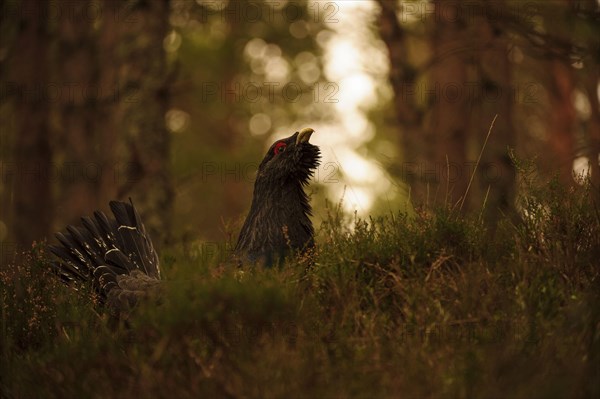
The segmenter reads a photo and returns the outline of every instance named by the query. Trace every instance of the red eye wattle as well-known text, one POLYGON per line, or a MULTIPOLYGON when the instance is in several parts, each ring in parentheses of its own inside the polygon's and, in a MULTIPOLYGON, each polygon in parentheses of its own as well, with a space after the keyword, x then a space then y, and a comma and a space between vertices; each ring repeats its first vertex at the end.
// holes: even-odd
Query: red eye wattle
POLYGON ((274 150, 274 154, 276 155, 280 153, 285 151, 286 147, 286 143, 282 142, 279 142, 275 145, 274 150))

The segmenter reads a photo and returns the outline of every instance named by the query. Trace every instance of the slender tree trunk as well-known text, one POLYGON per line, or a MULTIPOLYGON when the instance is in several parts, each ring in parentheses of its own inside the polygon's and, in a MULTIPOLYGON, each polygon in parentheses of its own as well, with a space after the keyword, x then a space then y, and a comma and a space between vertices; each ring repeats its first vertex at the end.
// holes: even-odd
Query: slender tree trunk
MULTIPOLYGON (((477 170, 477 175, 480 188, 478 197, 479 203, 471 204, 473 209, 478 209, 482 207, 485 200, 486 220, 492 224, 503 214, 509 214, 514 207, 515 191, 515 171, 508 153, 509 148, 515 149, 516 139, 515 129, 512 122, 512 114, 513 100, 511 88, 512 77, 511 66, 508 56, 508 46, 506 34, 499 25, 492 24, 489 20, 480 18, 476 27, 476 35, 480 41, 478 56, 478 70, 479 86, 481 90, 481 97, 474 114, 478 116, 475 121, 476 136, 479 138, 477 152, 484 148, 481 160, 477 170), (485 148, 483 147, 492 122, 496 114, 498 115, 485 148)), ((495 7, 502 5, 505 10, 506 5, 496 3, 495 7)))
POLYGON ((94 121, 98 101, 101 94, 97 84, 96 47, 96 42, 93 32, 93 20, 85 16, 89 1, 85 0, 74 2, 70 0, 58 0, 56 4, 60 17, 57 23, 57 54, 56 59, 58 84, 62 89, 62 94, 58 99, 58 123, 56 134, 58 145, 55 149, 59 184, 59 196, 56 209, 59 225, 77 222, 81 215, 86 214, 102 205, 99 201, 98 192, 103 169, 99 161, 97 144, 98 134, 94 121))
MULTIPOLYGON (((224 10, 225 17, 231 37, 223 47, 222 52, 225 61, 222 75, 225 93, 239 93, 241 88, 237 87, 239 75, 239 66, 245 62, 239 51, 237 40, 242 37, 249 27, 245 23, 244 19, 239 18, 239 10, 248 6, 248 0, 238 0, 234 2, 229 2, 224 10)), ((229 178, 227 170, 234 170, 238 166, 225 161, 222 171, 222 189, 221 194, 224 203, 223 208, 231 215, 242 215, 248 205, 241 194, 247 183, 239 178, 229 178)), ((242 135, 239 128, 241 126, 239 108, 234 103, 230 106, 223 104, 221 116, 219 123, 221 125, 219 137, 219 147, 224 149, 227 154, 234 154, 236 150, 236 145, 242 135)), ((225 96, 225 102, 230 101, 230 96, 225 96)))
POLYGON ((10 194, 13 212, 8 217, 8 224, 15 241, 21 245, 30 245, 31 241, 45 238, 49 232, 53 207, 50 182, 51 160, 48 124, 49 105, 48 90, 48 65, 47 52, 48 48, 47 15, 46 8, 49 2, 33 0, 22 0, 22 8, 28 12, 21 13, 20 29, 11 68, 13 80, 18 87, 19 94, 15 100, 15 111, 17 122, 14 156, 17 172, 13 179, 10 194))
MULTIPOLYGON (((587 139, 587 149, 586 154, 589 160, 591 169, 591 178, 592 182, 597 189, 598 194, 600 195, 600 105, 598 95, 598 88, 600 84, 600 71, 598 65, 600 59, 597 52, 600 40, 600 26, 596 23, 593 28, 593 32, 590 32, 587 44, 590 53, 584 61, 584 70, 582 71, 584 75, 583 86, 590 105, 591 113, 586 127, 587 139)), ((591 14, 598 11, 598 4, 596 0, 584 0, 580 2, 582 7, 591 14)))
POLYGON ((591 168, 591 179, 593 184, 600 192, 600 105, 597 92, 597 89, 600 84, 600 74, 596 64, 589 67, 587 79, 584 83, 587 97, 590 105, 591 111, 586 131, 588 136, 587 153, 591 168))
POLYGON ((574 147, 574 132, 576 124, 576 113, 572 96, 575 87, 574 76, 571 67, 561 60, 556 59, 549 62, 551 77, 551 82, 549 86, 550 94, 550 115, 548 128, 549 136, 549 145, 556 158, 554 165, 554 169, 558 169, 560 178, 563 183, 567 185, 573 184, 573 161, 575 156, 574 147))
MULTIPOLYGON (((118 14, 120 38, 116 51, 125 55, 119 73, 120 92, 119 113, 121 118, 120 125, 125 138, 125 146, 128 156, 127 179, 120 185, 118 196, 124 198, 131 197, 142 212, 147 228, 158 243, 166 238, 171 218, 173 191, 169 168, 170 139, 165 123, 168 100, 166 53, 163 48, 163 43, 168 27, 168 18, 170 9, 168 0, 151 0, 140 2, 119 2, 118 14)), ((106 0, 106 4, 110 5, 115 0, 106 0)))
POLYGON ((126 19, 120 15, 122 3, 114 1, 103 1, 101 25, 97 35, 97 53, 96 66, 98 73, 97 79, 100 96, 95 112, 94 125, 98 133, 97 152, 96 156, 102 167, 102 173, 99 183, 98 200, 103 207, 111 200, 117 198, 120 186, 126 184, 129 180, 127 154, 124 147, 120 121, 122 117, 120 102, 126 101, 123 89, 119 80, 120 72, 123 68, 121 53, 120 36, 126 19))
POLYGON ((390 82, 394 91, 394 104, 401 137, 402 153, 402 164, 400 170, 401 177, 409 187, 411 198, 417 201, 424 201, 427 194, 427 161, 431 160, 433 156, 432 148, 425 135, 422 128, 423 115, 417 104, 417 98, 419 91, 417 84, 418 71, 410 62, 408 47, 408 34, 400 24, 397 17, 397 2, 385 0, 376 0, 381 9, 379 20, 379 28, 381 37, 388 48, 390 60, 390 82))
POLYGON ((450 16, 441 11, 443 1, 437 0, 433 2, 437 10, 436 15, 444 15, 435 19, 433 29, 434 58, 436 62, 432 69, 430 85, 434 95, 432 114, 428 130, 433 142, 435 152, 431 168, 433 178, 430 182, 430 190, 436 193, 436 201, 446 201, 453 205, 465 195, 470 173, 472 166, 467 161, 467 143, 469 136, 470 111, 469 96, 467 81, 467 65, 471 51, 467 45, 466 23, 460 15, 450 16), (442 192, 444 197, 440 198, 442 192))

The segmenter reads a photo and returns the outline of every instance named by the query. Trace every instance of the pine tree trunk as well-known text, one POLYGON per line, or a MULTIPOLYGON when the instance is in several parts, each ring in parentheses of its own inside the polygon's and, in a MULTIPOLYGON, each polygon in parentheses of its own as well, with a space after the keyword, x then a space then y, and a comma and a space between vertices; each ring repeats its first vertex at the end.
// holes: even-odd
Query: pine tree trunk
POLYGON ((437 203, 442 202, 454 206, 465 194, 472 166, 467 160, 466 146, 469 135, 470 109, 467 79, 467 66, 471 51, 468 45, 466 23, 460 15, 453 16, 445 15, 443 1, 437 0, 433 3, 438 11, 435 15, 444 15, 434 21, 433 31, 433 40, 435 63, 431 74, 430 87, 433 97, 431 102, 433 103, 431 119, 428 129, 435 151, 430 168, 431 172, 430 189, 437 203))
MULTIPOLYGON (((511 66, 508 56, 508 46, 506 34, 499 25, 492 24, 490 20, 481 18, 477 21, 476 34, 480 41, 478 48, 478 75, 481 98, 474 113, 477 117, 474 124, 476 131, 475 135, 478 139, 477 154, 483 149, 482 158, 477 170, 477 178, 479 185, 478 203, 471 204, 471 209, 481 209, 485 200, 486 221, 492 224, 503 214, 508 214, 514 209, 515 191, 515 172, 508 151, 516 147, 516 138, 515 129, 512 122, 513 110, 513 100, 511 88, 512 77, 511 66), (495 114, 498 115, 486 145, 485 141, 495 114)), ((495 7, 502 6, 502 10, 508 8, 505 4, 495 3, 495 7)))
POLYGON ((576 124, 576 113, 572 97, 575 87, 573 69, 562 60, 554 59, 549 62, 551 77, 551 81, 549 86, 550 94, 550 116, 548 128, 549 144, 551 149, 555 156, 554 170, 558 170, 561 181, 566 185, 573 185, 573 161, 575 156, 574 147, 574 132, 576 124))
POLYGON ((58 0, 56 6, 60 17, 57 23, 57 55, 56 60, 58 84, 62 89, 62 95, 58 98, 57 107, 58 124, 56 131, 57 145, 55 149, 57 163, 59 194, 56 210, 60 224, 77 222, 81 215, 87 214, 103 205, 98 199, 100 181, 104 173, 103 165, 99 162, 98 133, 94 122, 97 106, 102 94, 97 85, 96 43, 91 19, 82 17, 91 3, 85 0, 74 2, 70 0, 58 0))
POLYGON ((589 160, 591 168, 591 179, 594 186, 600 191, 600 104, 597 92, 597 87, 600 86, 600 74, 597 67, 593 65, 589 67, 587 80, 585 83, 586 93, 590 106, 591 111, 587 127, 588 144, 587 145, 587 156, 589 160))
POLYGON ((396 2, 385 0, 377 0, 381 10, 379 21, 380 35, 389 51, 390 63, 390 82, 394 91, 394 105, 399 128, 398 132, 401 137, 401 144, 402 162, 399 173, 402 180, 408 185, 413 203, 425 202, 427 195, 427 176, 426 171, 433 156, 431 144, 427 139, 422 128, 423 115, 415 101, 418 95, 417 78, 417 70, 410 62, 407 40, 408 34, 400 24, 396 16, 397 8, 396 2))
MULTIPOLYGON (((590 163, 591 180, 599 196, 600 194, 600 104, 598 96, 598 88, 600 85, 600 71, 598 65, 599 59, 597 51, 595 53, 591 52, 584 61, 584 70, 581 72, 585 75, 582 82, 590 107, 590 115, 586 126, 587 146, 586 154, 590 163)), ((589 34, 587 42, 587 48, 591 50, 598 49, 600 33, 600 26, 596 23, 589 34)), ((596 0, 583 0, 576 4, 589 13, 592 14, 598 10, 598 4, 596 0)))
POLYGON ((48 61, 47 56, 48 42, 46 1, 23 0, 21 6, 28 11, 20 14, 21 19, 15 51, 11 64, 12 79, 18 88, 18 95, 14 102, 17 125, 14 152, 14 157, 16 168, 9 191, 13 211, 8 216, 8 225, 14 239, 19 246, 30 246, 32 241, 45 238, 49 232, 52 218, 53 204, 51 198, 50 177, 52 173, 48 123, 49 106, 48 81, 48 61))
POLYGON ((106 0, 107 7, 118 7, 117 12, 119 39, 115 52, 124 56, 117 63, 120 67, 118 79, 119 87, 119 129, 122 133, 127 158, 127 164, 123 171, 126 178, 119 184, 118 197, 123 198, 131 197, 141 212, 147 228, 157 244, 166 239, 171 218, 173 191, 169 168, 170 139, 165 123, 165 116, 168 105, 168 77, 165 52, 163 48, 163 43, 168 27, 168 18, 170 9, 168 0, 157 0, 141 2, 117 2, 106 0))

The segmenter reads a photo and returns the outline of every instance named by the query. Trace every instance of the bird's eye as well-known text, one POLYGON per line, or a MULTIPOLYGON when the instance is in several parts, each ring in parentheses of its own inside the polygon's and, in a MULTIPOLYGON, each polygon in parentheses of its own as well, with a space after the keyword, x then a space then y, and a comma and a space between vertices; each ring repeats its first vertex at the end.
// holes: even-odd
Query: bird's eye
POLYGON ((280 153, 285 151, 286 147, 286 143, 284 142, 280 142, 276 144, 274 150, 274 154, 276 155, 280 153))

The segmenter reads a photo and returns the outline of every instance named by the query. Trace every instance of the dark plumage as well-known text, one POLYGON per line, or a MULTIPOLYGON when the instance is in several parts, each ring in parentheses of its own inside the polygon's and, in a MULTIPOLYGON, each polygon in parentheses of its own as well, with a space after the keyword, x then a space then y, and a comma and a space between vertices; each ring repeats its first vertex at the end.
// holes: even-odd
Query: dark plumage
MULTIPOLYGON (((60 260, 52 265, 59 276, 67 282, 90 283, 102 303, 115 310, 120 311, 129 309, 141 298, 149 295, 158 290, 161 276, 158 256, 133 203, 111 201, 109 205, 115 217, 110 219, 102 212, 96 211, 93 218, 82 217, 82 227, 68 226, 65 232, 55 234, 61 245, 51 245, 50 249, 60 260)), ((283 258, 289 251, 300 251, 313 246, 313 227, 309 218, 311 211, 308 197, 303 190, 319 163, 320 149, 308 142, 314 130, 307 128, 273 144, 259 166, 251 208, 241 231, 236 248, 236 255, 244 261, 259 262, 269 266, 283 258)))
POLYGON ((57 240, 63 245, 52 245, 48 248, 61 260, 52 265, 59 276, 66 282, 91 283, 101 302, 115 309, 125 309, 131 307, 140 297, 148 295, 157 288, 160 280, 160 269, 158 256, 133 203, 110 201, 110 207, 114 215, 114 219, 110 219, 101 211, 94 212, 94 218, 85 217, 81 218, 83 227, 68 226, 65 233, 56 233, 57 240))
POLYGON ((275 143, 271 146, 259 167, 255 183, 251 208, 240 233, 235 252, 251 261, 263 263, 268 266, 278 262, 289 251, 302 251, 314 245, 313 238, 314 230, 310 220, 311 210, 309 199, 304 190, 319 163, 320 149, 308 142, 314 130, 307 128, 275 143))

